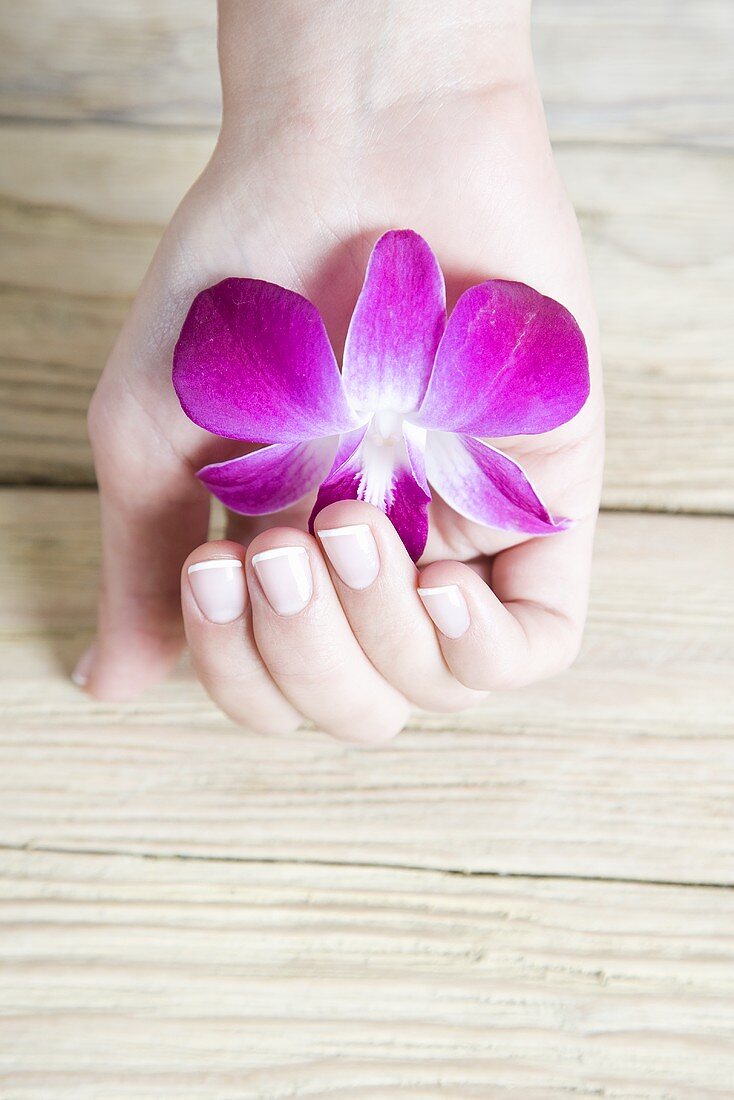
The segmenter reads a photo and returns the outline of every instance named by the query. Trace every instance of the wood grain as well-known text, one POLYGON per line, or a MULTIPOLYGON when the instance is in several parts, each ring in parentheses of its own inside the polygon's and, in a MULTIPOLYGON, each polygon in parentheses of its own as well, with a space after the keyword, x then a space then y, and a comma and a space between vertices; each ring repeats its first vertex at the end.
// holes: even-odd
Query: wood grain
POLYGON ((7 5, 0 6, 0 52, 5 60, 0 85, 0 102, 5 116, 62 120, 122 120, 145 124, 219 124, 220 96, 216 55, 216 5, 195 0, 118 0, 102 7, 91 0, 76 0, 60 5, 51 0, 27 0, 21 14, 7 5))
POLYGON ((114 127, 18 127, 12 125, 0 128, 0 481, 63 484, 94 481, 86 430, 86 411, 91 393, 163 229, 181 197, 207 161, 215 136, 120 131, 114 127))
MULTIPOLYGON (((558 149, 559 165, 578 210, 589 253, 602 324, 609 405, 609 448, 604 501, 611 507, 731 512, 734 508, 734 383, 729 365, 734 329, 730 300, 734 276, 734 230, 729 197, 734 189, 734 156, 700 149, 569 145, 558 149)), ((93 476, 85 428, 85 407, 116 332, 168 218, 187 187, 205 164, 213 142, 212 134, 142 132, 103 126, 67 128, 0 126, 0 232, 3 244, 0 262, 0 478, 8 482, 91 483, 93 476)))
POLYGON ((600 528, 591 616, 583 656, 571 673, 518 694, 496 694, 485 705, 456 718, 416 714, 409 730, 384 752, 357 751, 313 733, 266 741, 233 728, 208 702, 184 666, 175 679, 128 707, 94 705, 64 678, 92 629, 97 542, 95 497, 91 493, 6 490, 2 495, 0 587, 0 840, 12 845, 245 859, 279 859, 422 867, 448 871, 566 875, 734 885, 734 697, 731 690, 734 520, 606 514, 600 528))
POLYGON ((0 1093, 5 1100, 180 1099, 283 1100, 287 1097, 475 1100, 604 1095, 622 1100, 702 1100, 727 1097, 734 1070, 734 891, 644 885, 463 876, 389 869, 98 856, 31 852, 0 852, 0 1093))
MULTIPOLYGON (((602 5, 592 0, 535 0, 533 7, 534 44, 538 70, 554 137, 561 140, 669 142, 711 145, 732 145, 731 65, 734 52, 734 14, 729 0, 624 0, 602 5)), ((215 4, 185 0, 118 0, 102 8, 88 0, 71 0, 61 6, 53 0, 27 0, 21 10, 10 5, 0 8, 0 52, 5 60, 0 78, 0 104, 5 117, 63 120, 125 121, 140 125, 218 125, 220 105, 215 46, 215 4)))
POLYGON ((532 0, 533 32, 536 67, 554 141, 576 141, 733 147, 734 100, 730 83, 734 55, 734 10, 728 0, 617 0, 613 3, 599 3, 594 0, 532 0))

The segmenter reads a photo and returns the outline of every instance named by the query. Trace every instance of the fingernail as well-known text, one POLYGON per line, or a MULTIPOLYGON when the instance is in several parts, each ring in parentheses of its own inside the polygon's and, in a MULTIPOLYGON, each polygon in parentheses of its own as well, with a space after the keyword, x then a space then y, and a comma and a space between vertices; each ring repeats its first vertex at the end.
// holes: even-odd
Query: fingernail
POLYGON ((246 599, 244 573, 242 563, 239 559, 227 558, 220 558, 195 563, 189 566, 187 571, 191 588, 197 605, 206 619, 215 624, 224 624, 232 622, 239 618, 244 612, 246 599))
POLYGON ((418 593, 429 615, 436 626, 447 637, 455 639, 463 635, 470 626, 470 617, 468 608, 465 598, 457 585, 444 586, 428 588, 418 588, 418 593))
POLYGON ((89 678, 95 655, 95 645, 91 644, 80 658, 71 674, 71 679, 79 688, 84 688, 89 678))
POLYGON ((362 590, 372 584, 378 575, 380 563, 376 542, 370 527, 366 524, 359 524, 317 532, 328 558, 342 581, 351 589, 362 590))
POLYGON ((313 583, 308 553, 303 546, 291 546, 272 549, 253 555, 252 563, 261 586, 270 604, 279 615, 288 616, 298 613, 309 603, 313 590, 313 583))

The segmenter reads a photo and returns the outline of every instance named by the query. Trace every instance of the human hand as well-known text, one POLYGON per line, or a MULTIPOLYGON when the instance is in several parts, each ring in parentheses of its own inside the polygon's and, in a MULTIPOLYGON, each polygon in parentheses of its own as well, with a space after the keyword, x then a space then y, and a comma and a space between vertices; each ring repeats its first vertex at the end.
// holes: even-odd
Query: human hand
MULTIPOLYGON (((425 7, 415 16, 440 55, 411 61, 415 25, 388 28, 392 51, 362 97, 351 97, 358 57, 323 57, 314 72, 319 34, 312 15, 282 31, 278 42, 308 39, 313 45, 286 59, 291 81, 280 98, 260 72, 262 107, 226 56, 232 41, 278 31, 259 27, 254 10, 245 28, 226 29, 242 15, 224 4, 222 61, 225 96, 224 126, 216 154, 169 226, 95 395, 89 422, 101 489, 104 555, 97 642, 86 668, 88 691, 101 698, 127 698, 164 675, 182 644, 179 566, 189 555, 182 576, 183 621, 196 666, 208 691, 233 718, 266 732, 294 727, 304 715, 337 735, 368 741, 391 735, 405 723, 409 702, 430 709, 455 709, 475 702, 481 691, 527 683, 571 663, 583 626, 603 449, 601 396, 595 319, 576 222, 552 164, 542 112, 531 70, 524 14, 486 36, 496 54, 475 59, 494 74, 481 82, 451 33, 426 27, 425 7), (354 561, 379 566, 374 581, 351 588, 346 535, 314 540, 305 530, 311 500, 278 517, 278 527, 231 516, 227 542, 204 544, 208 518, 208 497, 193 474, 203 463, 234 456, 236 448, 197 429, 184 418, 170 384, 170 352, 194 293, 228 275, 249 275, 293 287, 319 306, 337 350, 341 346, 371 246, 385 228, 411 225, 430 241, 448 275, 449 307, 466 287, 490 277, 520 280, 567 305, 586 334, 593 394, 575 420, 547 435, 502 441, 501 448, 521 462, 553 512, 577 520, 573 530, 539 540, 492 530, 464 520, 434 496, 428 545, 417 571, 383 514, 355 501, 334 503, 317 517, 317 532, 359 525, 354 561), (290 561, 310 568, 313 591, 304 608, 279 615, 267 598, 268 573, 290 561), (442 593, 426 596, 426 605, 449 633, 436 629, 417 592, 419 586, 449 589, 451 620, 441 619, 442 593), (252 563, 254 556, 283 547, 302 548, 294 555, 260 558, 261 582, 252 563), (188 571, 188 566, 224 558, 241 564, 188 571), (377 555, 358 551, 372 535, 377 555), (461 80, 452 69, 454 55, 462 57, 461 80), (300 56, 309 57, 309 72, 298 74, 300 56), (334 568, 321 546, 341 556, 334 568)), ((374 19, 362 37, 374 51, 374 19)), ((481 28, 463 26, 473 43, 481 28)), ((399 16, 410 24, 410 5, 399 16)))

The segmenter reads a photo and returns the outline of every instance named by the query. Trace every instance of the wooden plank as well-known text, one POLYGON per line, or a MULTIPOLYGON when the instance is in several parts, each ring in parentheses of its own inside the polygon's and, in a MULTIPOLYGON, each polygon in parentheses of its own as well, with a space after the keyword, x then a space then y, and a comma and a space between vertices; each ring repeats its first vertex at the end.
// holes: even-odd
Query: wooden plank
POLYGON ((41 290, 30 294, 7 286, 0 290, 0 480, 27 483, 90 483, 94 476, 86 429, 86 412, 93 389, 129 306, 128 299, 82 297, 41 290))
MULTIPOLYGON (((604 503, 616 507, 728 512, 734 510, 734 387, 729 364, 734 331, 729 292, 734 279, 734 231, 728 198, 734 189, 734 155, 701 150, 568 145, 559 149, 559 166, 580 212, 602 319, 609 403, 609 444, 604 503)), ((109 127, 4 127, 0 128, 0 439, 0 479, 11 482, 91 483, 93 477, 83 414, 103 361, 164 226, 184 191, 206 162, 213 142, 211 134, 160 134, 109 127)))
POLYGON ((0 856, 0 1051, 0 1093, 9 1100, 169 1097, 235 1099, 298 1096, 453 1098, 599 1096, 630 1100, 702 1100, 728 1096, 734 1068, 734 891, 595 882, 512 880, 377 868, 250 864, 5 851, 0 856))
MULTIPOLYGON (((732 145, 732 101, 730 79, 734 41, 734 17, 729 0, 625 0, 603 5, 590 0, 536 0, 533 6, 534 46, 539 75, 555 138, 732 145)), ((5 60, 0 80, 0 114, 25 118, 132 121, 138 124, 218 125, 220 109, 215 44, 215 5, 186 0, 120 0, 101 9, 87 0, 72 0, 60 6, 52 0, 28 0, 20 10, 7 4, 0 12, 0 52, 5 60)))
POLYGON ((728 196, 734 191, 734 155, 674 148, 572 145, 559 148, 556 159, 578 214, 585 241, 600 318, 608 412, 608 454, 603 500, 608 507, 732 512, 734 506, 734 380, 731 369, 734 317, 728 301, 734 281, 734 225, 728 196))
POLYGON ((553 140, 596 141, 686 144, 731 147, 734 141, 734 99, 730 80, 734 55, 734 10, 728 0, 617 0, 613 3, 600 3, 596 0, 533 0, 534 55, 553 140))
POLYGON ((0 843, 86 850, 412 866, 458 871, 567 875, 734 885, 734 699, 731 693, 734 520, 610 514, 601 518, 590 625, 582 657, 570 674, 519 693, 496 694, 481 707, 455 718, 417 714, 408 730, 383 752, 358 751, 311 732, 265 741, 233 728, 208 702, 184 666, 175 679, 127 707, 94 705, 64 678, 92 629, 97 535, 93 493, 7 490, 1 493, 0 564, 0 843))
POLYGON ((211 134, 159 134, 98 127, 54 128, 5 126, 0 131, 0 480, 43 483, 91 483, 94 477, 86 431, 86 407, 116 335, 164 227, 187 188, 207 162, 215 139, 211 134))
POLYGON ((73 0, 60 6, 51 0, 29 0, 19 9, 0 8, 0 52, 4 59, 0 88, 0 102, 4 116, 66 120, 123 120, 146 124, 219 125, 220 95, 216 54, 216 4, 188 0, 118 0, 102 7, 89 0, 73 0))

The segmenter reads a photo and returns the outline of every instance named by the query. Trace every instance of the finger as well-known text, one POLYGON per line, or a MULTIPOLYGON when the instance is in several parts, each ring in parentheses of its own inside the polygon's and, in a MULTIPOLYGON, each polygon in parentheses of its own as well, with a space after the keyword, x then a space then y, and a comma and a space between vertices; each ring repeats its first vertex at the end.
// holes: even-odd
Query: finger
POLYGON ((315 529, 328 561, 332 579, 348 621, 364 653, 387 681, 414 704, 428 710, 440 711, 455 710, 477 703, 483 696, 459 683, 446 664, 432 623, 426 615, 417 592, 417 570, 390 521, 379 509, 360 501, 343 501, 331 505, 321 511, 316 520, 315 529))
POLYGON ((405 699, 382 678, 363 653, 348 624, 315 539, 296 529, 276 528, 256 537, 247 551, 247 578, 252 606, 254 635, 261 655, 273 679, 293 706, 324 730, 346 740, 377 743, 391 738, 405 725, 410 710, 405 699))
POLYGON ((102 553, 97 635, 91 659, 87 658, 84 687, 96 698, 118 701, 130 698, 165 676, 183 645, 179 577, 182 563, 192 548, 206 539, 209 511, 208 495, 191 470, 153 430, 141 409, 124 392, 103 389, 90 410, 90 428, 100 493, 102 553))
POLYGON ((301 723, 301 716, 286 700, 271 678, 258 652, 254 638, 244 570, 245 551, 241 545, 225 541, 208 543, 197 548, 188 558, 181 572, 181 600, 186 636, 196 670, 205 689, 216 704, 237 723, 257 732, 275 734, 291 732, 301 723))
POLYGON ((567 532, 542 539, 535 539, 499 553, 493 563, 490 588, 469 566, 454 562, 434 562, 421 571, 418 591, 437 631, 444 658, 458 680, 469 687, 488 690, 521 686, 560 672, 573 662, 580 646, 587 603, 594 520, 589 518, 567 532))

